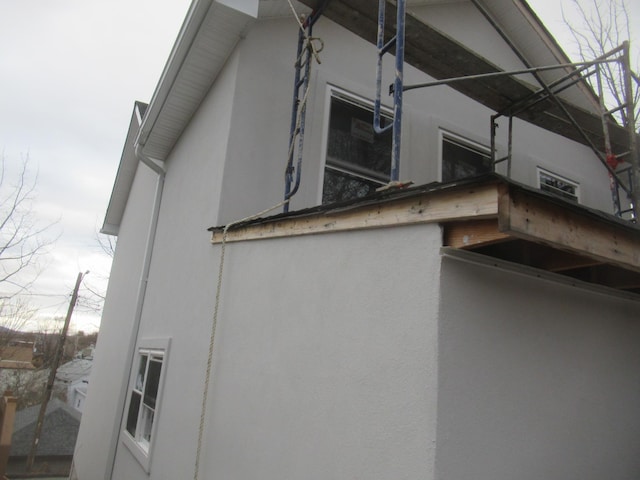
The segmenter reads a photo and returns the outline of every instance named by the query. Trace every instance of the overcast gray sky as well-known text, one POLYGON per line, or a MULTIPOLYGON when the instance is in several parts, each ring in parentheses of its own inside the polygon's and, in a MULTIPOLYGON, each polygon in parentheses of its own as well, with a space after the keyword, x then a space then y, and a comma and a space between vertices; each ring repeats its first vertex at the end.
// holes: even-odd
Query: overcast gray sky
MULTIPOLYGON (((191 0, 0 0, 0 148, 8 168, 15 168, 28 154, 32 173, 38 173, 38 185, 36 211, 42 224, 58 221, 52 232, 61 234, 46 261, 46 267, 33 289, 33 302, 44 307, 47 315, 64 317, 77 272, 91 270, 87 280, 93 287, 105 289, 110 262, 97 245, 96 233, 102 222, 122 149, 134 100, 149 101, 191 0)), ((530 0, 530 4, 567 51, 571 51, 560 14, 560 6, 570 4, 567 0, 530 0)), ((73 326, 77 329, 92 330, 97 328, 100 319, 95 315, 78 309, 73 326)), ((634 26, 640 25, 640 0, 628 0, 634 26)))

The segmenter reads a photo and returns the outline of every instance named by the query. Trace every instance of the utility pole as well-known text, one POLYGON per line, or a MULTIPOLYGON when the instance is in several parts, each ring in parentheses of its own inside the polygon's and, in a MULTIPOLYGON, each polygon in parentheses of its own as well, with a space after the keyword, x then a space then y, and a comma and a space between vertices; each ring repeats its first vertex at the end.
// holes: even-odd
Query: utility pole
POLYGON ((78 297, 78 293, 83 277, 90 272, 78 273, 76 282, 68 309, 64 324, 57 346, 46 387, 45 394, 39 413, 33 440, 26 464, 26 471, 30 472, 33 466, 41 433, 47 406, 50 399, 58 367, 62 357, 68 330, 72 314, 78 297))

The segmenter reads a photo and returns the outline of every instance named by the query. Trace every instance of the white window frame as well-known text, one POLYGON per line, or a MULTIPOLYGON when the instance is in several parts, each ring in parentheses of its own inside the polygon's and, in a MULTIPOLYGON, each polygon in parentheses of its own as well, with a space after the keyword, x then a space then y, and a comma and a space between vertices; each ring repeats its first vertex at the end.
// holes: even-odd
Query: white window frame
MULTIPOLYGON (((327 168, 342 172, 351 175, 384 185, 379 179, 369 176, 364 173, 349 169, 346 165, 344 166, 330 165, 328 161, 328 146, 331 110, 331 100, 335 98, 366 110, 373 112, 374 108, 374 101, 363 96, 348 91, 334 85, 327 84, 324 109, 323 130, 321 149, 322 158, 320 176, 319 174, 318 203, 322 204, 325 172, 327 168)), ((393 119, 393 110, 387 106, 381 105, 381 114, 391 120, 393 119)))
MULTIPOLYGON (((166 338, 141 340, 138 346, 131 371, 131 375, 128 387, 127 401, 122 421, 121 436, 122 441, 146 472, 149 473, 151 460, 160 412, 164 381, 166 374, 170 343, 170 339, 166 338), (136 389, 136 381, 141 355, 149 355, 150 357, 161 358, 162 362, 154 411, 151 427, 150 438, 148 442, 142 437, 143 425, 143 416, 144 384, 140 389, 136 389), (142 394, 136 426, 136 436, 132 435, 127 429, 128 417, 131 404, 132 393, 135 389, 142 394)), ((147 379, 148 365, 147 366, 144 381, 147 379)))
POLYGON ((545 192, 566 200, 574 201, 578 203, 580 202, 580 184, 574 180, 568 178, 553 172, 545 168, 538 166, 536 170, 536 178, 537 188, 545 192), (544 188, 541 179, 542 175, 554 178, 561 182, 571 186, 575 189, 571 199, 568 195, 560 193, 561 192, 556 193, 554 187, 548 187, 544 188))
POLYGON ((440 182, 443 182, 444 159, 443 146, 445 139, 447 139, 455 143, 467 148, 472 151, 476 151, 491 157, 491 147, 462 135, 458 134, 444 128, 438 128, 438 178, 440 182))

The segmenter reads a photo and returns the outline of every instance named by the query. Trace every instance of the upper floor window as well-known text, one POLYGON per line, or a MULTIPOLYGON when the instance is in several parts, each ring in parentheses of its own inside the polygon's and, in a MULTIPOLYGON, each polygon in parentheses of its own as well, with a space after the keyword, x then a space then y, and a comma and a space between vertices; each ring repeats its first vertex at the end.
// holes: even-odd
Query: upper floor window
POLYGON ((136 359, 134 376, 131 383, 123 440, 144 468, 148 472, 150 456, 154 438, 155 426, 161 392, 163 372, 163 365, 166 359, 168 347, 168 341, 158 340, 144 341, 138 350, 136 359))
POLYGON ((441 136, 442 173, 441 178, 442 182, 448 182, 481 175, 489 173, 493 171, 492 163, 490 153, 490 149, 480 144, 456 135, 442 131, 441 136))
MULTIPOLYGON (((392 135, 390 131, 381 135, 375 133, 373 127, 373 103, 333 90, 331 94, 326 160, 323 187, 322 204, 330 203, 362 197, 374 192, 377 188, 388 183, 390 178, 392 135)), ((382 120, 383 127, 391 121, 391 115, 387 113, 382 120)))
POLYGON ((541 190, 555 195, 564 198, 574 201, 579 201, 579 184, 571 180, 538 167, 538 186, 541 190))

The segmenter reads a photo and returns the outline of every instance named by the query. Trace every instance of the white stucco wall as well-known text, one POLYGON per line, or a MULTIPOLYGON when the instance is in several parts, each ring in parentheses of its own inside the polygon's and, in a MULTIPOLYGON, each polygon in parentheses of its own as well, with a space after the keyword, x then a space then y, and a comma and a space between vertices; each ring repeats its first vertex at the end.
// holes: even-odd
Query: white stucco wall
MULTIPOLYGON (((258 21, 238 46, 239 63, 220 215, 223 224, 257 212, 282 200, 284 193, 284 169, 287 154, 296 42, 296 24, 290 19, 258 21)), ((314 28, 314 34, 323 40, 324 48, 320 54, 322 64, 313 64, 311 87, 308 103, 301 189, 292 200, 291 210, 320 204, 327 130, 328 89, 333 86, 367 99, 375 97, 375 47, 322 17, 314 28)), ((490 146, 490 117, 493 112, 445 85, 406 92, 405 100, 400 178, 422 184, 440 180, 440 131, 445 130, 486 146, 490 146)), ((606 171, 589 148, 516 119, 514 129, 512 176, 513 180, 537 187, 537 166, 575 181, 580 185, 581 203, 610 212, 612 207, 606 171)), ((475 14, 455 16, 458 26, 451 28, 452 9, 462 8, 460 4, 427 7, 422 14, 450 35, 464 35, 481 53, 491 48, 491 60, 507 68, 522 67, 491 26, 469 5, 475 14)), ((500 155, 507 154, 507 121, 501 118, 497 139, 500 155)), ((429 81, 429 77, 407 65, 405 73, 405 84, 429 81)), ((384 86, 392 82, 393 61, 391 57, 385 59, 384 86)), ((506 174, 506 164, 500 164, 498 171, 506 174)), ((389 97, 382 99, 389 105, 389 97)))
MULTIPOLYGON (((451 393, 449 379, 474 384, 451 356, 439 371, 447 376, 438 384, 437 356, 440 230, 436 225, 236 244, 229 246, 216 361, 205 440, 203 472, 223 478, 441 478, 438 472, 468 474, 468 463, 455 464, 453 452, 475 455, 460 432, 464 415, 473 420, 471 407, 451 393), (434 472, 438 386, 440 402, 463 402, 460 421, 446 405, 438 431, 447 441, 439 452, 434 472)), ((243 218, 283 199, 297 25, 291 19, 260 21, 245 35, 169 157, 155 244, 139 333, 132 326, 155 177, 144 167, 140 167, 121 229, 87 403, 77 449, 76 466, 80 480, 102 478, 110 469, 109 445, 117 444, 112 478, 132 480, 150 478, 119 439, 122 406, 116 398, 127 387, 130 366, 126 354, 128 339, 171 338, 171 347, 151 463, 152 479, 190 478, 193 468, 208 338, 214 304, 219 248, 210 246, 206 228, 243 218)), ((291 206, 295 209, 319 204, 324 160, 327 90, 331 84, 367 98, 374 97, 375 48, 323 18, 314 32, 325 40, 321 66, 315 66, 309 104, 302 185, 291 206)), ((401 178, 424 184, 438 179, 439 127, 488 145, 490 111, 444 86, 407 95, 401 178)), ((514 179, 535 185, 535 167, 539 164, 594 188, 581 191, 588 205, 608 208, 607 178, 586 148, 521 122, 516 127, 514 179)), ((456 307, 480 315, 467 300, 454 307, 450 297, 456 291, 453 270, 446 271, 442 305, 450 319, 456 307)), ((466 334, 456 341, 448 333, 454 324, 449 319, 439 337, 452 352, 465 353, 457 342, 469 341, 466 334)), ((540 297, 550 311, 563 305, 557 297, 540 297)), ((405 77, 411 82, 425 80, 425 76, 409 67, 405 77)), ((520 310, 514 299, 498 319, 520 310)), ((479 455, 485 466, 497 457, 479 455)), ((494 361, 510 363, 506 355, 494 361)), ((514 298, 526 297, 516 288, 514 298)))
POLYGON ((225 261, 226 270, 217 336, 202 478, 287 479, 349 479, 354 478, 385 479, 433 478, 436 399, 436 359, 439 226, 433 225, 374 231, 332 234, 229 245, 225 261))
POLYGON ((128 354, 130 339, 136 335, 132 325, 136 307, 139 281, 141 276, 145 246, 151 215, 152 200, 157 176, 144 166, 140 166, 137 171, 123 220, 111 271, 108 289, 103 311, 100 332, 94 355, 94 363, 90 377, 91 387, 88 392, 76 445, 74 464, 79 479, 103 479, 112 461, 110 454, 120 427, 115 420, 121 418, 122 408, 119 398, 126 386, 122 380, 128 378, 130 366, 128 354))
POLYGON ((436 478, 470 480, 546 479, 550 480, 615 478, 635 480, 640 473, 640 412, 637 407, 640 402, 640 303, 537 278, 445 258, 442 267, 439 337, 438 440, 436 459, 436 478))

